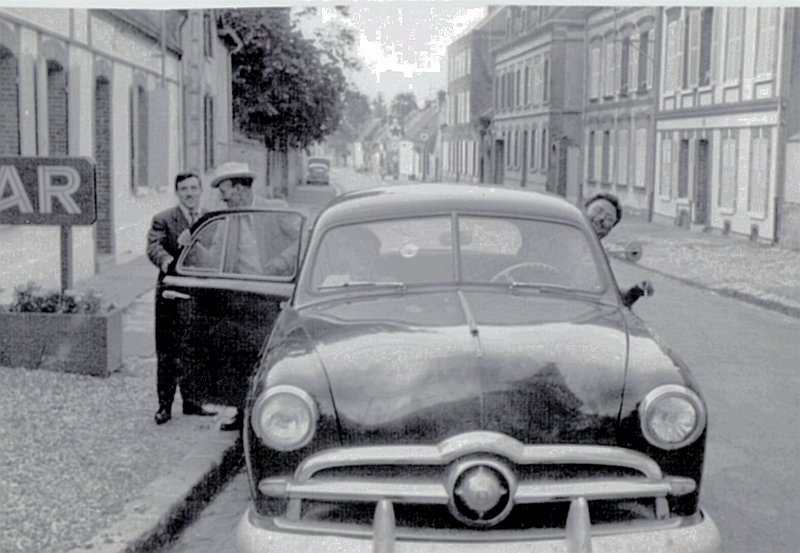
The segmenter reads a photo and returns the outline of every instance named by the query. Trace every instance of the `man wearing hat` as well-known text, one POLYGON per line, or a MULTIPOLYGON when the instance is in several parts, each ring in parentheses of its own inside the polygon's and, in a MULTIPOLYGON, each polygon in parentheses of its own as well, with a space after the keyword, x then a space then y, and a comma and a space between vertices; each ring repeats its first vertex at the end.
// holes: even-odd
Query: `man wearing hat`
MULTIPOLYGON (((298 255, 299 241, 299 224, 300 218, 292 214, 286 215, 266 215, 252 216, 245 214, 231 218, 228 240, 238 240, 237 251, 232 264, 223 270, 236 273, 269 276, 289 275, 294 272, 298 255)), ((255 194, 252 187, 255 175, 244 162, 229 162, 219 166, 211 180, 211 187, 218 190, 221 199, 228 208, 288 208, 287 202, 279 199, 267 199, 255 194)), ((238 406, 235 418, 221 426, 221 430, 242 430, 244 416, 243 409, 244 397, 238 406)), ((213 239, 209 250, 212 258, 218 259, 217 251, 222 245, 222 231, 213 239)))

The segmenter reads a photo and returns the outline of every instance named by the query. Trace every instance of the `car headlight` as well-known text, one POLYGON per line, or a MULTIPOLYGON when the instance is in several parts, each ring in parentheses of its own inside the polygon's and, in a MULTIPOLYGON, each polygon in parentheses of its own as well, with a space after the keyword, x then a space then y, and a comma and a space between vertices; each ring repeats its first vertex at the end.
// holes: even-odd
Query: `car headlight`
POLYGON ((300 448, 307 444, 312 438, 316 429, 318 418, 318 410, 316 404, 310 394, 297 387, 289 385, 278 385, 268 389, 259 396, 252 410, 251 423, 256 434, 268 447, 281 451, 288 451, 300 448))
POLYGON ((639 407, 639 413, 643 433, 648 442, 659 448, 670 450, 683 447, 695 441, 702 432, 706 424, 706 412, 703 402, 695 392, 681 385, 664 385, 650 391, 644 398, 639 407))

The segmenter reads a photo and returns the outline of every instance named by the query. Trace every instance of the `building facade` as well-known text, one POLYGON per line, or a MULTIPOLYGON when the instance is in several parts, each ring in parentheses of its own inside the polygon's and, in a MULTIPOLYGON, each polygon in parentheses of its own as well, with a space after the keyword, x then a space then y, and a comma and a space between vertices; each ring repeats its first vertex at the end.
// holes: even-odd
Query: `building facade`
POLYGON ((510 6, 502 9, 507 12, 507 29, 504 42, 494 48, 494 116, 492 124, 496 181, 508 185, 549 191, 576 200, 580 194, 580 150, 583 133, 582 126, 584 78, 584 52, 586 8, 566 6, 510 6))
MULTIPOLYGON (((173 183, 176 173, 189 169, 205 174, 221 161, 229 160, 231 139, 230 114, 230 65, 228 53, 236 41, 220 30, 214 12, 77 9, 31 9, 0 7, 0 155, 43 156, 79 156, 93 158, 96 166, 97 222, 90 227, 76 227, 73 232, 74 278, 89 276, 107 264, 121 263, 143 254, 145 237, 152 214, 175 203, 173 183)), ((57 249, 58 240, 48 238, 54 229, 27 227, 13 234, 21 240, 40 241, 45 249, 57 249)))
POLYGON ((583 184, 582 199, 599 192, 611 192, 618 196, 625 208, 647 213, 652 199, 655 167, 655 118, 658 96, 656 87, 659 67, 661 7, 619 7, 594 9, 588 14, 586 32, 586 58, 583 151, 583 184))
POLYGON ((665 8, 662 16, 660 100, 657 121, 655 189, 653 203, 653 219, 688 227, 708 229, 748 236, 755 240, 775 241, 779 233, 779 201, 783 187, 786 144, 785 133, 785 111, 792 98, 790 65, 797 56, 796 40, 786 32, 793 29, 796 9, 780 7, 676 7, 665 8))
POLYGON ((482 122, 491 111, 493 70, 491 51, 495 43, 501 39, 504 13, 494 13, 447 47, 447 107, 441 142, 442 179, 446 181, 476 183, 490 181, 490 167, 482 150, 487 125, 482 122))

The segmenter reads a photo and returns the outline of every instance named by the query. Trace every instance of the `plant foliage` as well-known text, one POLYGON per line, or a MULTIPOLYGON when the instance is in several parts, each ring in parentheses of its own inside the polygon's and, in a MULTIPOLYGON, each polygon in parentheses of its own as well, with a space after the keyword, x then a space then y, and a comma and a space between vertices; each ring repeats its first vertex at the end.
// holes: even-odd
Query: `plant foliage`
POLYGON ((258 8, 254 9, 228 9, 221 14, 223 23, 234 30, 243 42, 243 47, 232 55, 232 80, 233 114, 238 127, 248 136, 263 138, 268 149, 285 153, 293 149, 303 149, 327 136, 340 125, 347 82, 343 69, 346 44, 336 43, 336 36, 326 38, 328 47, 324 52, 314 40, 305 38, 293 25, 288 8, 258 8), (333 44, 341 44, 341 48, 333 48, 333 44))
POLYGON ((16 286, 12 302, 6 309, 10 312, 59 313, 80 314, 93 314, 113 309, 113 304, 105 305, 100 294, 93 290, 82 291, 70 290, 61 291, 57 290, 43 290, 41 286, 30 280, 26 285, 16 286))

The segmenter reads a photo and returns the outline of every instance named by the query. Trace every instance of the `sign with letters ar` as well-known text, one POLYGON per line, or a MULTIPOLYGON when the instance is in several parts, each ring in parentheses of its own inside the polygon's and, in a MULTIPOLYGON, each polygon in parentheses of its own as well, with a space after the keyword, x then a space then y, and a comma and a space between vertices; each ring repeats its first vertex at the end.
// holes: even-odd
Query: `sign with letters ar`
POLYGON ((69 226, 78 225, 90 225, 96 221, 95 167, 92 159, 72 157, 65 158, 49 157, 0 157, 0 224, 27 224, 69 226))

